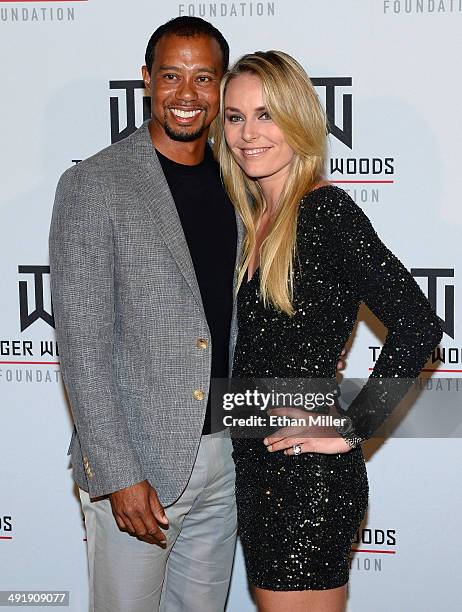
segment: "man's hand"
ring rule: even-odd
[[[109,495],[113,513],[118,526],[122,531],[126,531],[139,539],[151,544],[156,544],[162,546],[166,546],[166,537],[159,527],[159,522],[165,530],[168,526],[168,519],[155,491],[146,479],[144,481],[118,491],[114,492]]]

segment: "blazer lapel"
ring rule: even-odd
[[[234,296],[236,292],[238,275],[240,265],[242,246],[243,248],[243,242],[245,229],[242,221],[239,215],[236,210],[237,241],[237,246],[236,255],[234,277],[233,288]]]
[[[135,158],[139,163],[140,184],[143,196],[143,202],[150,212],[165,242],[203,312],[205,317],[201,295],[193,264],[176,206],[153,146],[148,128],[148,120],[131,136],[133,140]]]

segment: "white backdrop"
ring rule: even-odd
[[[123,84],[112,81],[138,81],[147,41],[155,27],[179,14],[194,14],[212,21],[230,41],[233,60],[244,52],[274,48],[290,52],[306,67],[328,109],[332,125],[330,179],[344,186],[363,208],[386,243],[414,273],[437,310],[446,331],[441,345],[447,351],[427,369],[441,368],[435,376],[460,377],[462,366],[458,271],[461,267],[460,154],[462,139],[460,112],[461,83],[458,64],[462,51],[462,0],[276,0],[272,2],[163,2],[152,0],[129,2],[105,0],[0,2],[1,149],[0,154],[1,194],[0,248],[2,276],[0,334],[1,451],[0,490],[0,590],[70,590],[71,611],[85,612],[87,596],[86,559],[83,524],[66,457],[72,424],[64,398],[54,338],[49,286],[47,239],[55,185],[64,169],[111,143],[110,97],[120,113],[114,133],[121,132],[129,122]],[[429,612],[441,608],[448,612],[462,610],[460,577],[462,449],[458,439],[397,439],[365,445],[371,489],[370,508],[353,553],[348,612]],[[361,322],[356,330],[345,376],[365,377],[373,364],[374,350],[384,338],[379,324]],[[227,612],[254,611],[247,587],[241,553],[238,549]],[[142,123],[142,91],[135,90],[135,125]]]

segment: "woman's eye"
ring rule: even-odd
[[[228,115],[227,118],[228,121],[231,122],[239,122],[243,118],[238,115]]]
[[[260,119],[269,120],[271,120],[271,118],[268,112],[265,112],[260,115]]]

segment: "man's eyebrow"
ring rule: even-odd
[[[208,72],[213,74],[217,74],[217,70],[215,68],[211,67],[202,67],[197,69],[198,72]]]
[[[211,67],[200,67],[196,69],[195,68],[196,72],[207,72],[215,75],[217,74],[217,70],[215,68]],[[161,65],[158,70],[168,70],[179,71],[182,69],[178,66],[168,65]]]

